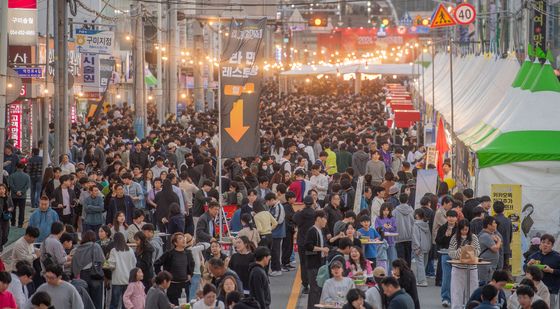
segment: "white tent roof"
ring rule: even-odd
[[[303,65],[281,73],[281,75],[289,76],[300,75],[336,74],[338,73],[345,74],[354,73],[373,74],[396,75],[413,75],[413,67],[408,64],[367,64],[363,63],[361,64],[356,64],[334,65],[329,64],[321,65]]]
[[[496,111],[496,116],[502,108],[498,109],[498,105],[503,99],[510,87],[519,68],[519,64],[515,58],[497,59],[491,57],[469,55],[462,57],[454,57],[453,61],[454,115],[454,128],[458,135],[474,127],[486,116]],[[451,100],[449,71],[449,54],[445,53],[435,55],[434,64],[435,76],[434,81],[435,107],[449,123],[451,119]],[[425,71],[424,89],[426,103],[432,104],[432,67],[427,67]]]

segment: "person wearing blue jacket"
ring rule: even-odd
[[[34,211],[31,215],[29,219],[29,226],[35,227],[39,229],[40,233],[39,237],[37,238],[37,242],[41,242],[49,236],[51,229],[51,225],[55,222],[60,221],[58,214],[54,210],[50,208],[49,200],[47,196],[42,196],[39,203],[39,208]]]
[[[83,228],[84,232],[90,230],[97,232],[103,223],[103,217],[102,215],[105,210],[104,205],[104,199],[98,187],[96,186],[91,186],[89,189],[90,196],[86,198],[84,204],[83,209],[84,215],[84,224]]]
[[[285,211],[283,205],[278,201],[275,193],[270,192],[266,194],[265,199],[266,204],[269,208],[272,215],[278,224],[272,231],[272,239],[271,262],[271,271],[270,276],[278,276],[282,274],[281,263],[281,250],[282,240],[286,237],[285,216]]]
[[[528,262],[524,265],[524,269],[529,265],[545,265],[542,270],[543,274],[542,282],[548,287],[550,294],[550,308],[558,308],[560,284],[560,253],[552,249],[556,240],[551,234],[543,234],[540,239],[541,239],[539,247],[540,250],[529,257]]]

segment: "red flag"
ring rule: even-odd
[[[448,150],[449,152],[449,147],[447,143],[447,140],[444,127],[443,119],[440,116],[437,129],[436,145],[436,149],[438,153],[437,164],[437,168],[439,176],[443,181],[444,176],[443,167],[443,161],[444,155]]]

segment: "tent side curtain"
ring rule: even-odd
[[[335,74],[339,73],[344,74],[354,73],[371,74],[394,75],[413,75],[417,74],[417,67],[406,64],[367,64],[364,63],[360,64],[330,65],[305,65],[299,66],[287,71],[281,72],[281,75],[288,76],[330,74]]]
[[[479,167],[482,168],[516,162],[531,161],[560,161],[560,131],[516,131],[503,133],[496,138],[485,147],[477,151],[477,155],[479,162]]]

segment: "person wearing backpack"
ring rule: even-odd
[[[375,286],[371,287],[366,291],[365,296],[366,303],[368,303],[374,309],[385,309],[387,306],[387,299],[384,294],[381,282],[386,276],[386,272],[385,268],[381,267],[376,267],[373,272],[374,282],[375,280]]]
[[[325,212],[321,210],[315,212],[315,224],[310,228],[308,230],[305,237],[305,255],[307,276],[310,288],[309,291],[307,309],[314,309],[315,304],[319,303],[321,292],[321,288],[317,282],[317,276],[319,269],[323,264],[325,258],[329,252],[326,236],[323,230],[324,230],[327,224],[327,216]]]
[[[42,267],[43,273],[49,265],[57,265],[63,267],[66,262],[70,262],[72,260],[72,256],[67,255],[61,242],[60,243],[60,238],[64,233],[64,224],[61,222],[54,222],[51,226],[51,232],[49,236],[42,242],[40,248],[41,256],[40,260]]]

